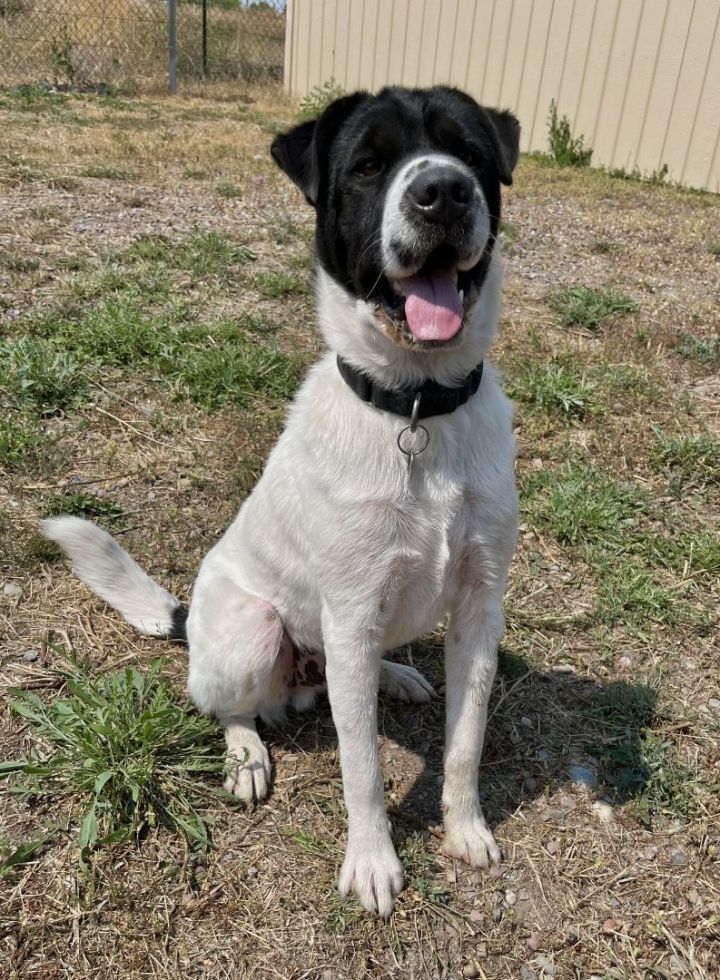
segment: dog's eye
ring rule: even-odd
[[[354,169],[356,173],[364,177],[372,177],[378,175],[383,169],[382,164],[377,158],[369,157],[359,162]]]

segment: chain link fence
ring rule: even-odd
[[[168,0],[0,0],[0,88],[32,84],[68,89],[110,91],[155,91],[167,85],[169,48]],[[175,60],[178,83],[192,79],[236,79],[248,82],[282,82],[285,38],[285,2],[254,0],[176,0],[176,31]]]

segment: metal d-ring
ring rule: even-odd
[[[418,422],[419,412],[421,397],[421,393],[419,390],[415,396],[409,425],[404,427],[399,433],[397,439],[397,444],[400,451],[408,458],[408,473],[412,472],[412,467],[415,456],[420,454],[425,451],[429,443],[429,433],[426,427]],[[419,429],[424,435],[424,441],[419,448],[406,448],[402,443],[403,437],[408,431],[413,436]]]

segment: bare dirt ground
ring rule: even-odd
[[[707,978],[720,975],[720,674],[717,633],[720,608],[720,381],[720,204],[717,198],[523,159],[505,207],[506,290],[503,323],[495,354],[516,403],[523,524],[507,602],[508,623],[480,777],[485,810],[505,855],[498,873],[484,874],[441,857],[442,629],[407,652],[441,692],[428,708],[381,702],[380,733],[387,799],[408,882],[390,922],[377,922],[334,891],[345,838],[336,740],[327,704],[266,734],[276,772],[271,799],[247,812],[219,798],[214,810],[213,849],[203,854],[163,830],[151,831],[137,844],[106,846],[81,866],[72,829],[0,878],[1,975],[14,978],[461,978]],[[140,639],[80,585],[34,531],[36,519],[81,492],[153,576],[187,599],[198,563],[249,491],[280,428],[288,390],[263,383],[239,396],[223,365],[234,331],[259,358],[272,347],[283,370],[301,374],[319,350],[309,293],[311,214],[267,156],[272,132],[293,118],[293,108],[271,93],[255,99],[122,100],[0,93],[0,343],[14,366],[0,381],[2,410],[12,428],[0,448],[0,682],[53,698],[62,684],[53,666],[60,648],[75,650],[102,672],[162,654],[182,691],[185,655],[169,643]],[[597,328],[564,325],[548,302],[552,290],[574,286],[611,288],[636,302],[635,312],[605,318]],[[0,797],[1,841],[5,853],[53,823],[69,804]],[[2,708],[0,754],[6,760],[26,753],[33,737],[21,719]],[[140,330],[163,338],[166,349],[116,351]],[[65,343],[75,361],[40,362]],[[26,336],[41,345],[37,363],[17,344]],[[176,339],[192,324],[194,361]]]

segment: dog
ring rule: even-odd
[[[148,577],[103,529],[72,516],[44,520],[42,530],[68,554],[76,574],[141,633],[188,640],[190,696],[200,711],[214,715],[225,726],[229,760],[226,788],[247,803],[264,799],[270,786],[271,758],[256,729],[256,717],[273,720],[287,704],[306,709],[326,686],[339,743],[347,819],[347,847],[338,882],[341,895],[354,893],[366,909],[387,918],[403,885],[403,871],[390,836],[378,755],[377,689],[406,701],[424,702],[434,694],[430,685],[413,667],[383,660],[384,653],[416,639],[450,614],[445,641],[446,737],[442,799],[445,854],[484,868],[501,857],[479,803],[478,772],[498,647],[504,629],[503,594],[517,533],[512,410],[493,368],[485,359],[499,319],[501,258],[496,246],[503,184],[509,185],[519,153],[519,122],[510,112],[482,107],[458,89],[387,87],[374,95],[363,91],[337,99],[317,118],[276,137],[270,153],[315,210],[318,323],[330,351],[307,373],[262,476],[226,533],[201,564],[189,609]]]

